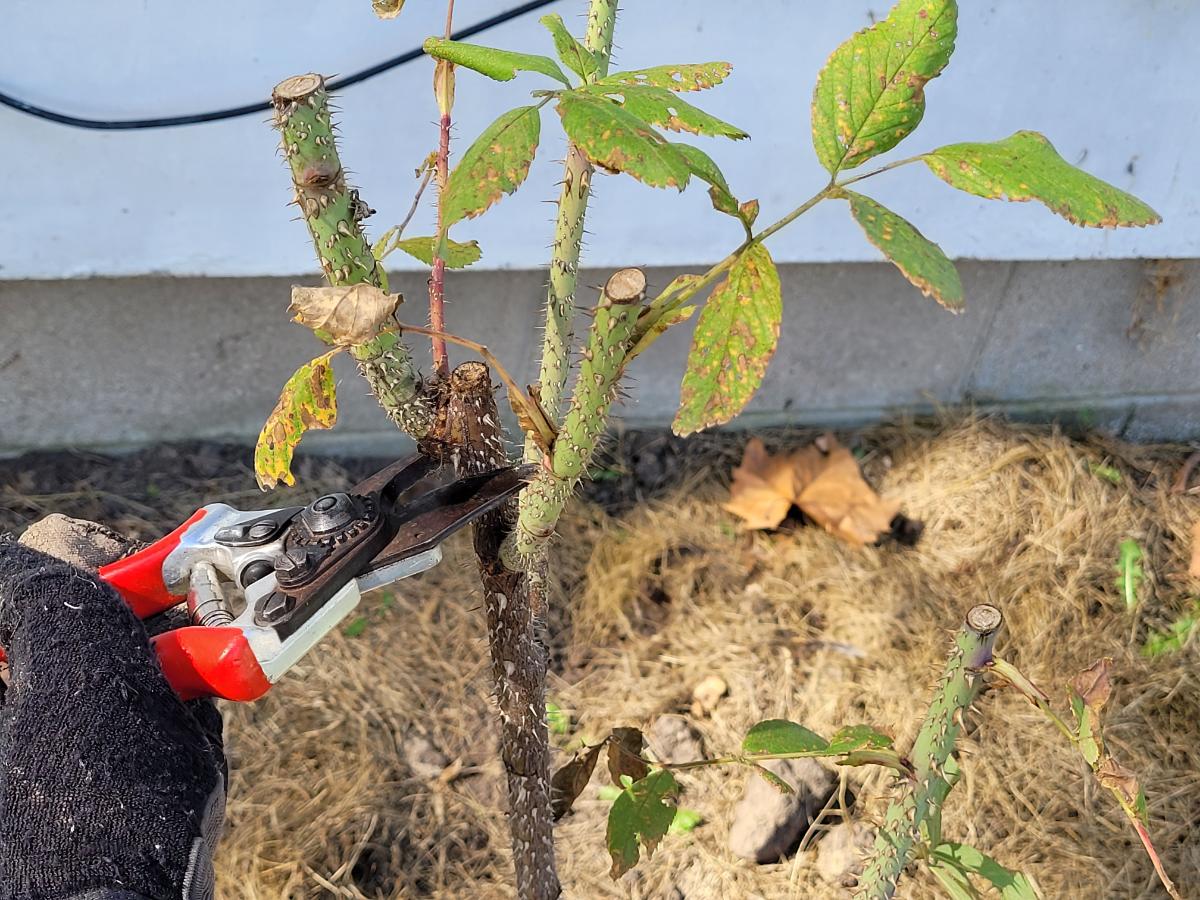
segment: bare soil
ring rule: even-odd
[[[560,531],[556,595],[545,629],[552,656],[551,698],[571,715],[570,728],[554,738],[561,751],[624,723],[646,727],[662,712],[689,715],[712,755],[734,749],[752,722],[784,716],[822,732],[860,721],[891,730],[901,747],[912,738],[953,629],[972,603],[992,601],[1006,613],[1000,651],[1059,700],[1068,678],[1101,656],[1113,657],[1116,687],[1106,727],[1111,749],[1147,786],[1151,831],[1184,897],[1200,896],[1200,693],[1196,646],[1149,660],[1139,652],[1146,634],[1190,609],[1200,585],[1186,574],[1200,495],[1169,491],[1190,447],[1123,445],[1096,435],[1071,439],[1051,429],[964,420],[878,428],[842,439],[860,451],[869,480],[926,527],[915,547],[892,540],[861,550],[799,523],[775,533],[743,533],[721,506],[744,436],[718,435],[685,441],[647,432],[618,436]],[[364,600],[359,634],[335,634],[259,704],[225,707],[232,781],[228,828],[220,858],[220,898],[510,897],[503,794],[493,734],[483,621],[468,540],[450,541],[443,566]],[[1164,896],[1131,830],[1066,742],[1022,698],[994,688],[976,705],[963,746],[964,778],[947,807],[944,832],[1034,876],[1047,897],[1148,898]],[[301,500],[349,483],[379,461],[301,460],[300,489],[265,497],[254,488],[246,448],[190,443],[116,457],[79,453],[38,454],[0,462],[0,530],[16,530],[50,511],[94,518],[148,539],[172,527],[201,503],[218,499],[245,508]],[[743,771],[716,768],[685,777],[682,804],[703,814],[705,822],[690,834],[669,836],[632,877],[612,882],[603,845],[605,803],[597,798],[599,775],[557,830],[561,870],[567,897],[704,898],[841,897],[812,871],[818,832],[782,863],[760,866],[737,859],[725,848],[729,817],[746,777]],[[1129,615],[1114,583],[1117,546],[1126,537],[1140,541],[1147,577],[1136,614]],[[846,772],[850,816],[879,820],[891,785],[883,772]],[[724,678],[730,691],[710,714],[692,715],[691,689],[710,674]],[[763,432],[770,449],[800,447],[812,433]],[[904,881],[902,897],[937,896],[933,884],[919,875]],[[443,772],[434,776],[420,749],[431,745]],[[1099,464],[1121,473],[1118,485],[1094,473]]]

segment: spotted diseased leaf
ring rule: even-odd
[[[514,52],[455,41],[443,38],[431,37],[424,42],[424,50],[429,56],[471,69],[498,81],[510,81],[521,71],[536,72],[550,77],[569,87],[570,82],[555,62],[547,56]]]
[[[711,136],[721,136],[736,140],[748,138],[748,133],[688,103],[669,90],[661,87],[597,84],[583,89],[591,95],[604,98],[623,107],[626,111],[646,123],[672,131]]]
[[[598,63],[594,54],[580,43],[568,30],[561,16],[556,13],[540,17],[539,22],[550,31],[559,59],[570,69],[582,78],[586,80],[596,72]]]
[[[914,286],[949,310],[957,312],[963,308],[963,290],[961,280],[955,267],[938,245],[924,237],[912,224],[875,201],[863,195],[844,190],[840,192],[849,202],[852,215],[864,231],[869,241],[885,254]]]
[[[1159,223],[1162,219],[1152,208],[1137,198],[1067,163],[1044,135],[1032,131],[1020,131],[1002,140],[988,143],[963,143],[944,146],[921,157],[935,174],[956,188],[981,197],[1021,202],[1035,200],[1076,225],[1094,227],[1145,226]]]
[[[845,754],[860,750],[876,750],[889,748],[894,744],[891,737],[866,725],[856,725],[840,728],[829,740],[827,750],[832,754]]]
[[[598,760],[602,744],[598,744],[592,747],[585,748],[577,752],[570,761],[556,771],[551,779],[551,806],[554,820],[561,819],[571,808],[590,780]]]
[[[745,223],[748,229],[752,227],[759,213],[760,205],[758,199],[752,199],[738,204],[738,215]]]
[[[489,125],[466,151],[450,175],[441,202],[446,227],[464,218],[472,218],[481,214],[506,195],[515,191],[525,181],[537,150],[540,137],[540,113],[535,106],[524,106],[506,112]]]
[[[447,268],[454,269],[465,268],[479,261],[482,254],[478,243],[473,240],[463,243],[447,239],[445,243],[445,263]],[[428,265],[433,264],[436,237],[414,237],[397,241],[394,247]]]
[[[972,846],[947,842],[937,846],[931,853],[934,861],[948,865],[959,872],[972,874],[989,882],[1003,900],[1041,900],[1041,895],[1032,881],[1022,873],[1012,871]],[[973,891],[965,896],[979,896]]]
[[[372,6],[373,10],[378,17],[385,20],[394,18],[399,15],[403,8],[405,0],[372,0]]]
[[[808,753],[821,754],[828,750],[829,742],[818,734],[799,724],[784,719],[773,719],[756,723],[746,735],[742,744],[743,751],[748,754]]]
[[[638,70],[624,71],[610,74],[596,83],[607,85],[642,85],[662,88],[675,92],[687,92],[707,89],[721,83],[730,73],[732,66],[726,62],[710,62],[698,64],[666,65]]]
[[[626,776],[635,781],[645,778],[650,769],[641,756],[644,745],[644,736],[639,729],[631,727],[614,728],[608,742],[607,763],[613,783],[617,785],[622,784],[622,776]]]
[[[821,163],[832,174],[859,166],[869,159],[891,149],[916,128],[925,113],[924,85],[943,71],[953,51],[956,34],[957,4],[952,0],[898,0],[886,18],[853,36],[832,53],[819,75],[812,100],[811,118],[814,147]]]
[[[307,430],[332,428],[337,419],[336,387],[330,360],[337,351],[333,350],[311,361],[297,370],[285,384],[275,408],[265,422],[255,449],[255,472],[260,489],[272,489],[281,482],[290,485],[296,483],[290,467],[295,449]]]
[[[288,310],[294,314],[293,321],[317,331],[322,340],[340,346],[365,343],[378,335],[391,321],[396,309],[403,300],[401,294],[390,294],[369,283],[358,283],[348,286],[331,286],[315,287],[293,286]]]
[[[759,386],[777,345],[782,315],[782,293],[777,271],[766,248],[756,243],[740,255],[726,277],[713,291],[701,313],[695,332],[681,389],[680,407],[673,423],[673,430],[681,436],[727,422],[743,409]]]
[[[606,840],[612,863],[610,875],[615,880],[634,867],[640,859],[640,849],[650,858],[660,841],[667,833],[675,819],[676,809],[673,801],[678,792],[678,785],[668,770],[657,770],[627,786],[615,800],[609,813]]]
[[[616,103],[601,97],[579,92],[560,94],[557,110],[567,135],[592,163],[611,173],[624,172],[648,185],[656,187],[673,187],[681,191],[686,187],[690,173],[688,165],[681,153],[652,128]]]

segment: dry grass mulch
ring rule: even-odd
[[[967,421],[876,428],[855,438],[871,482],[927,526],[917,547],[852,548],[813,528],[744,535],[719,505],[744,438],[729,434],[676,444],[644,463],[618,443],[597,496],[610,504],[577,503],[562,527],[558,548],[560,590],[546,629],[553,659],[552,700],[572,714],[571,731],[555,738],[561,749],[620,724],[647,725],[661,713],[689,711],[691,687],[713,673],[728,682],[730,693],[710,714],[693,719],[712,755],[735,748],[751,723],[783,716],[825,732],[856,721],[891,729],[902,747],[914,734],[952,632],[968,606],[986,600],[1003,608],[1006,623],[998,650],[1059,699],[1067,679],[1102,655],[1114,658],[1115,688],[1106,731],[1114,754],[1144,779],[1155,841],[1185,897],[1196,896],[1200,867],[1200,687],[1196,641],[1178,653],[1148,660],[1139,651],[1148,629],[1162,627],[1192,606],[1198,586],[1186,573],[1200,497],[1168,491],[1188,448],[1130,446],[1095,437],[1074,441],[1051,429]],[[232,777],[229,828],[220,854],[221,898],[511,897],[501,788],[490,719],[487,652],[469,543],[459,538],[437,570],[399,584],[393,599],[365,598],[365,627],[358,636],[333,635],[262,703],[226,708]],[[962,746],[964,778],[947,805],[944,832],[1034,876],[1047,897],[1147,898],[1164,896],[1130,828],[1064,740],[1016,694],[992,689],[979,703]],[[706,818],[695,832],[669,836],[636,876],[612,883],[603,846],[605,804],[596,798],[599,776],[557,831],[566,897],[711,898],[841,897],[815,877],[808,848],[779,864],[758,866],[733,858],[724,845],[729,817],[746,775],[721,768],[687,776],[682,803]],[[234,451],[209,451],[202,472],[186,452],[156,475],[154,455],[132,468],[88,456],[57,468],[29,459],[0,463],[1,528],[53,511],[98,517],[147,536],[195,506],[197,492],[249,508],[262,502]],[[1125,537],[1138,540],[1146,554],[1140,610],[1130,617],[1114,585],[1117,546]],[[881,818],[889,785],[883,773],[847,772],[852,815]],[[362,470],[314,460],[300,475],[308,494],[345,484]],[[440,749],[451,763],[441,777],[420,777],[405,756],[416,735]],[[659,469],[654,495],[637,504],[637,480],[625,477],[633,463]],[[903,882],[902,897],[936,896],[932,882],[919,875]],[[781,431],[765,435],[772,449],[798,446],[812,435]],[[1119,485],[1093,474],[1100,463],[1121,472]]]

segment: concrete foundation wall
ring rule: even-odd
[[[1064,417],[1140,439],[1200,437],[1200,262],[1126,261],[961,263],[969,307],[954,317],[917,293],[887,264],[794,264],[780,267],[786,300],[782,338],[762,389],[739,424],[792,423],[849,424],[966,403],[1034,418]],[[287,321],[290,278],[140,278],[0,282],[0,452],[64,446],[112,447],[198,437],[253,441],[291,371],[322,350],[307,330]],[[485,341],[519,379],[532,380],[540,333],[543,274],[537,270],[453,274],[448,318],[454,331]],[[626,423],[667,425],[674,412],[692,328],[685,324],[632,366],[629,401],[618,410]],[[307,449],[387,452],[398,445],[396,434],[347,362],[339,360],[341,419],[336,431],[306,437]],[[424,277],[399,274],[392,285],[413,299],[400,315],[411,321],[423,320]],[[680,269],[650,269],[651,285],[664,286]],[[606,273],[585,270],[581,283],[599,285]]]

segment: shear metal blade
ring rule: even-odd
[[[457,480],[425,493],[410,503],[393,511],[399,526],[394,537],[373,559],[367,571],[358,576],[363,578],[390,565],[435,548],[451,535],[488,512],[497,508],[521,489],[532,473],[530,466],[502,469]]]

